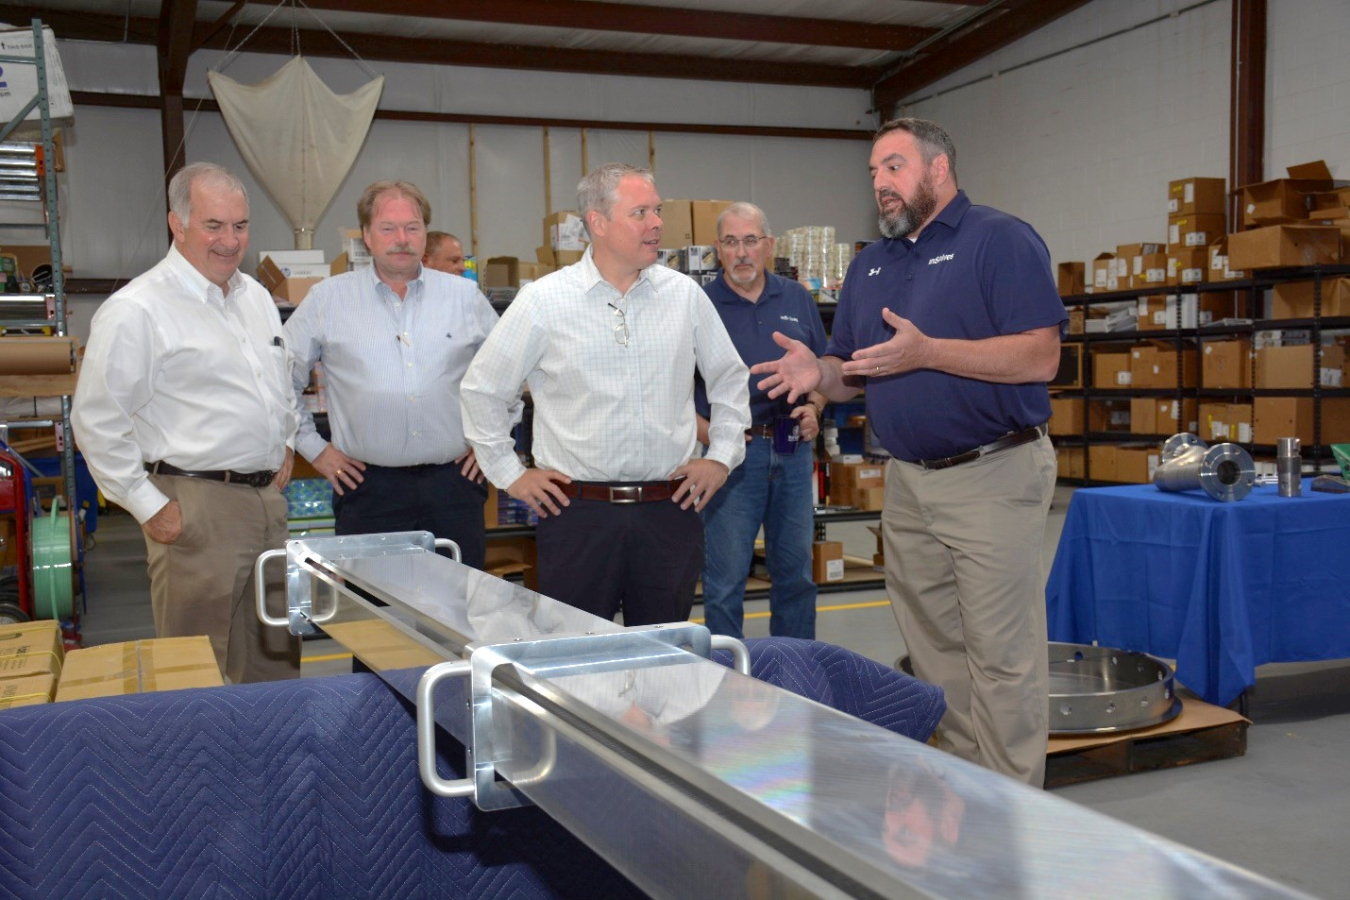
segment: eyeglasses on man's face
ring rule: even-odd
[[[722,247],[728,250],[733,250],[742,245],[746,250],[753,250],[763,241],[767,239],[762,236],[751,235],[740,238],[729,236],[720,239],[719,242]]]

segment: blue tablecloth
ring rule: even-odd
[[[1255,682],[1255,667],[1264,663],[1350,658],[1350,496],[1312,492],[1306,478],[1300,498],[1281,498],[1275,485],[1258,486],[1245,500],[1229,503],[1214,501],[1202,492],[1165,493],[1150,485],[1078,490],[1073,496],[1047,587],[1048,624],[1051,640],[1100,644],[1177,659],[1177,680],[1210,702],[1226,706]]]

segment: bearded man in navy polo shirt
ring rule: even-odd
[[[839,402],[865,388],[868,419],[889,453],[882,525],[889,596],[917,676],[945,688],[948,710],[938,733],[943,749],[1030,784],[1043,785],[1048,721],[1047,634],[1040,552],[1056,475],[1055,453],[1045,433],[1050,408],[1046,383],[1057,372],[1060,341],[1067,323],[1044,243],[1028,224],[989,207],[975,206],[957,186],[955,144],[938,124],[910,117],[885,123],[875,137],[869,165],[884,238],[861,251],[847,273],[829,344],[820,359],[801,341],[774,337],[787,352],[780,360],[752,367],[769,396],[794,398],[813,390]]]
[[[774,636],[814,639],[817,591],[811,572],[814,494],[813,463],[810,443],[817,436],[824,398],[816,393],[795,407],[784,399],[771,399],[754,385],[760,379],[750,376],[751,429],[747,433],[746,457],[703,511],[706,544],[702,576],[705,622],[712,633],[742,638],[744,592],[757,534],[764,528],[770,587],[770,632]],[[776,359],[782,354],[774,338],[775,333],[791,336],[816,352],[823,352],[827,342],[818,307],[804,286],[765,270],[773,258],[774,241],[764,212],[753,204],[738,201],[723,211],[718,220],[718,253],[722,268],[716,279],[703,287],[746,365]],[[696,383],[695,399],[700,440],[706,447],[710,407],[701,380]],[[786,427],[797,426],[799,439],[788,450],[775,444],[775,429],[784,417]]]

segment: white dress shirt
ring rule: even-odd
[[[164,260],[107,299],[95,315],[73,402],[72,424],[80,448],[101,491],[144,523],[169,501],[149,480],[143,463],[161,461],[185,470],[271,471],[281,468],[288,445],[293,444],[298,421],[281,323],[274,301],[258,282],[236,271],[225,295],[172,247]]]
[[[557,470],[577,481],[666,481],[675,469],[699,455],[693,398],[695,367],[703,375],[711,405],[710,447],[706,456],[734,469],[745,457],[744,431],[749,427],[748,372],[710,300],[691,278],[662,265],[647,266],[625,296],[602,278],[588,250],[581,261],[523,287],[471,365],[461,387],[465,433],[487,478],[504,490],[524,473],[511,437],[510,407],[527,381],[535,407],[533,453],[539,467]],[[628,344],[619,341],[625,324]]]
[[[292,378],[297,395],[305,390],[315,361],[323,362],[332,442],[343,452],[363,462],[389,467],[448,463],[468,451],[461,423],[460,382],[474,355],[499,318],[473,281],[422,267],[419,277],[408,283],[405,298],[401,298],[369,267],[325,280],[313,287],[285,325],[293,356]],[[314,429],[312,413],[302,411],[297,450],[311,462],[329,445]]]

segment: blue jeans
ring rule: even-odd
[[[814,485],[812,455],[806,446],[789,456],[775,453],[771,438],[756,437],[747,445],[745,461],[731,472],[726,483],[704,510],[705,552],[702,581],[706,624],[712,633],[742,638],[745,583],[751,567],[754,541],[762,523],[765,530],[767,566],[770,579],[771,635],[814,639],[817,589],[811,577]]]

